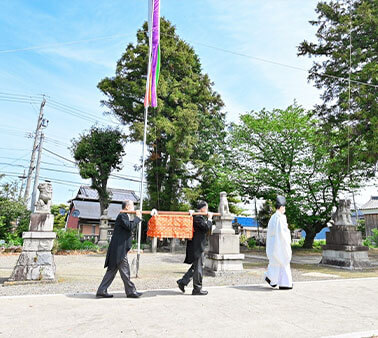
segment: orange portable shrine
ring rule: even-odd
[[[193,217],[188,215],[156,215],[150,218],[148,223],[148,227],[147,236],[161,238],[159,239],[166,238],[193,239]]]

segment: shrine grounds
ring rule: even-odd
[[[204,277],[204,288],[210,290],[207,297],[190,296],[190,286],[183,295],[176,286],[176,282],[189,266],[182,263],[185,254],[160,253],[156,254],[147,253],[141,254],[140,277],[132,279],[139,290],[145,292],[141,299],[125,299],[121,278],[117,276],[109,291],[116,296],[112,299],[96,299],[94,295],[104,273],[104,255],[95,253],[82,255],[56,255],[57,283],[14,285],[3,286],[5,280],[9,277],[19,254],[0,254],[0,337],[194,337],[321,337],[325,336],[364,337],[378,336],[378,251],[374,250],[369,253],[374,268],[362,271],[349,271],[318,266],[322,253],[294,251],[292,266],[294,289],[289,291],[273,290],[263,281],[263,273],[268,265],[263,250],[245,252],[244,273],[220,277]],[[136,254],[130,254],[129,258],[130,264]]]

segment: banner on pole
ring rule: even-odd
[[[160,67],[160,0],[149,0],[149,20],[148,24],[149,40],[149,53],[148,66],[145,97],[144,104],[145,107],[157,107],[157,86],[159,77]]]

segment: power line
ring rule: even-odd
[[[303,68],[267,59],[250,55],[219,47],[197,41],[190,40],[186,40],[188,42],[226,53],[243,57],[255,60],[261,62],[272,64],[278,66],[296,70],[308,72],[308,70]],[[57,47],[65,45],[70,45],[85,42],[101,40],[112,38],[119,36],[128,36],[132,34],[122,35],[115,35],[107,36],[96,38],[59,43],[48,45],[23,48],[3,50],[0,50],[0,54],[5,53],[43,49],[54,47]],[[332,78],[337,79],[343,81],[349,81],[348,78],[341,77],[329,74],[322,74],[314,72],[311,73],[319,76]],[[351,82],[362,85],[370,86],[374,88],[378,88],[378,85],[376,85],[365,82],[354,80],[350,80]],[[175,37],[175,34],[160,33],[166,36]]]
[[[118,34],[114,35],[110,35],[101,37],[87,39],[79,40],[64,42],[45,45],[27,47],[25,48],[18,48],[14,49],[0,50],[0,54],[10,53],[24,51],[29,51],[41,49],[46,49],[54,47],[58,47],[66,45],[72,45],[81,43],[85,42],[89,42],[110,39],[118,37],[124,37],[132,35],[130,34]]]
[[[141,181],[133,178],[128,178],[134,176],[129,176],[118,174],[111,174],[109,175],[110,177],[119,178],[125,180],[137,182],[139,182]],[[76,164],[77,163],[67,158],[52,151],[45,148],[44,149],[44,150],[58,157],[71,163],[72,163]]]

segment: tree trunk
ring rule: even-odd
[[[303,246],[303,248],[312,249],[314,240],[316,235],[316,233],[315,231],[311,231],[308,229],[303,229],[306,231],[306,235],[305,240]]]

